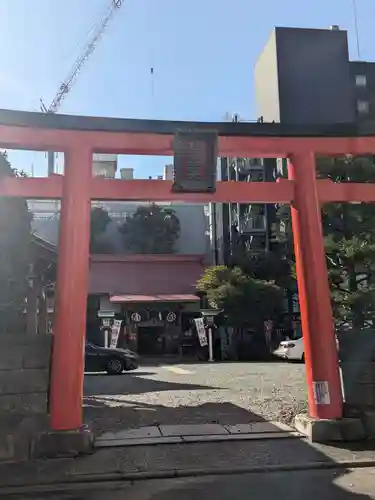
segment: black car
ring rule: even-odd
[[[138,355],[129,349],[109,348],[102,347],[86,342],[85,345],[85,372],[96,372],[105,371],[110,375],[120,374],[124,371],[129,371],[134,370],[139,367],[138,359]]]

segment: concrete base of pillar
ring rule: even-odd
[[[27,417],[23,414],[12,413],[7,415],[0,415],[0,462],[7,461],[14,462],[30,460],[30,448],[34,437],[48,430],[49,420],[47,415],[32,415]]]
[[[305,414],[300,414],[295,417],[294,425],[298,432],[306,436],[312,442],[324,443],[335,442],[347,442],[360,441],[370,439],[375,439],[375,412],[364,412],[361,417],[353,417],[336,420],[314,419]]]
[[[92,432],[87,428],[83,428],[79,430],[55,432],[53,431],[46,432],[36,436],[32,443],[31,450],[31,458],[73,458],[79,456],[93,453],[94,449],[94,440]]]

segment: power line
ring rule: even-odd
[[[154,22],[156,15],[156,6],[153,0],[149,0],[148,7],[149,22],[150,22],[152,27],[150,37],[151,42],[149,46],[149,59],[150,73],[151,109],[151,115],[154,119],[155,111],[156,96],[155,93],[155,50],[154,52],[156,42],[155,37]]]
[[[361,59],[360,40],[359,35],[359,27],[358,18],[357,5],[356,0],[352,0],[353,7],[354,21],[355,25],[356,39],[357,51],[358,59]]]

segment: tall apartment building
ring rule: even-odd
[[[327,29],[286,28],[276,27],[272,32],[256,63],[254,72],[257,113],[266,122],[278,122],[292,124],[328,124],[361,122],[375,119],[375,62],[349,61],[348,32],[334,25]],[[286,161],[282,159],[274,160],[274,168],[278,174],[285,172]]]
[[[275,206],[260,204],[254,204],[249,200],[248,204],[231,203],[218,205],[216,212],[216,218],[218,226],[217,235],[219,248],[220,262],[228,263],[233,252],[237,245],[241,245],[251,251],[256,252],[270,249],[272,241],[272,222],[275,218]],[[228,158],[224,157],[219,160],[218,171],[218,179],[225,181],[250,182],[274,180],[273,175],[273,168],[270,168],[268,159],[252,158]]]
[[[263,116],[265,122],[284,122],[290,124],[323,124],[344,123],[375,118],[375,63],[349,60],[348,39],[347,32],[336,26],[332,26],[328,29],[284,28],[275,27],[255,65],[255,90],[259,116]]]
[[[350,123],[375,119],[375,62],[349,61],[348,32],[334,25],[327,29],[286,28],[276,27],[271,34],[255,65],[255,89],[258,115],[266,122],[278,122],[292,124],[321,124]],[[280,172],[285,166],[285,161],[278,159],[276,171]]]
[[[216,240],[216,256],[215,261],[219,264],[228,264],[239,245],[252,252],[262,252],[271,248],[272,242],[272,230],[276,210],[275,206],[251,203],[250,199],[248,204],[231,203],[223,204],[218,204],[214,207],[210,206],[210,218],[215,226],[215,238],[211,233],[211,241]],[[217,180],[244,182],[269,181],[275,181],[275,160],[256,158],[235,158],[221,157],[218,162],[217,175]],[[237,122],[239,119],[238,115],[234,115],[232,121]]]
[[[342,30],[337,26],[332,26],[328,29],[274,28],[256,63],[254,72],[257,107],[257,116],[262,117],[264,122],[281,122],[291,124],[318,124],[347,123],[375,118],[375,62],[349,61],[348,39],[347,32]],[[221,260],[226,260],[230,254],[233,240],[238,237],[252,251],[267,250],[272,247],[272,227],[275,223],[275,207],[250,204],[245,205],[231,204],[220,207],[222,214],[218,228],[218,233],[222,240]],[[222,180],[235,180],[247,182],[257,180],[274,181],[285,167],[285,162],[281,159],[264,159],[221,158],[218,174]]]

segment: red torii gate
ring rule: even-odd
[[[86,323],[86,305],[89,262],[90,200],[167,201],[261,203],[290,203],[292,207],[292,218],[302,324],[304,339],[310,417],[332,419],[342,418],[342,397],[321,222],[321,204],[329,202],[375,202],[375,186],[368,184],[337,184],[324,180],[316,180],[314,155],[375,154],[375,133],[370,131],[359,132],[355,125],[340,125],[332,127],[286,127],[280,124],[223,123],[203,123],[113,119],[44,114],[2,110],[0,114],[0,148],[65,152],[65,175],[46,178],[5,178],[0,181],[0,196],[15,196],[31,199],[61,199],[61,212],[56,307],[51,374],[50,403],[51,428],[57,431],[79,429],[82,425],[83,374],[84,366],[83,354]],[[173,134],[177,130],[215,130],[219,133],[218,152],[220,156],[236,157],[289,158],[289,179],[275,183],[257,182],[252,183],[218,182],[215,194],[188,194],[171,192],[172,182],[156,180],[107,180],[92,177],[92,153],[142,154],[147,155],[173,155]],[[326,391],[323,399],[320,394],[322,387]]]

